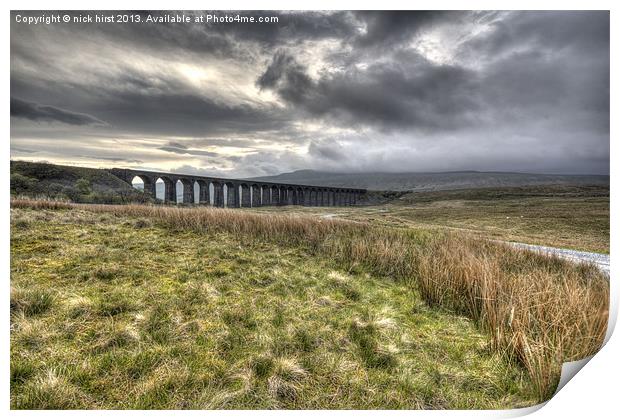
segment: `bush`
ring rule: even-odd
[[[10,185],[11,193],[16,194],[24,194],[36,192],[37,180],[33,178],[16,173],[11,173],[10,180]]]
[[[89,180],[84,178],[81,178],[77,180],[75,184],[75,188],[79,193],[83,195],[87,195],[91,194],[92,190],[91,182]]]
[[[61,195],[67,198],[72,201],[76,202],[80,202],[80,192],[75,189],[71,187],[64,187],[61,192]]]

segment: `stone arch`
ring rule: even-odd
[[[164,202],[166,201],[166,184],[164,180],[160,177],[156,177],[154,184],[155,184],[155,198]]]
[[[145,180],[144,180],[143,176],[137,175],[135,175],[131,180],[130,184],[131,184],[133,188],[138,189],[136,190],[144,191]]]
[[[183,182],[179,179],[173,180],[173,181],[175,189],[175,196],[173,202],[177,204],[183,204],[182,195],[184,188]]]
[[[193,199],[192,204],[199,204],[200,202],[200,191],[201,189],[200,184],[198,180],[193,180],[191,183],[192,187]]]
[[[202,180],[194,180],[194,202],[198,204],[206,205],[210,205],[209,185],[206,181]]]
[[[163,199],[164,203],[176,203],[176,183],[170,178],[166,176],[159,176],[155,183],[163,184]]]
[[[144,175],[138,174],[132,178],[130,183],[132,187],[144,192],[144,193],[153,198],[156,198],[156,186],[154,182],[151,177]]]
[[[177,204],[194,204],[194,188],[193,183],[190,179],[186,178],[178,178],[175,183],[177,188],[176,200]]]

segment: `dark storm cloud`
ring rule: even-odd
[[[371,11],[359,11],[354,14],[358,20],[364,24],[365,28],[365,32],[354,37],[354,42],[357,46],[364,47],[386,46],[397,47],[404,42],[408,41],[418,32],[428,26],[443,19],[447,19],[449,15],[456,15],[452,12],[426,11],[387,11],[379,13]]]
[[[61,98],[75,107],[88,110],[113,124],[115,128],[130,132],[134,132],[180,136],[202,136],[209,134],[254,133],[285,128],[291,116],[282,114],[271,106],[252,106],[252,104],[231,104],[201,96],[196,92],[185,90],[180,86],[174,86],[175,81],[159,82],[153,80],[144,82],[145,88],[137,88],[135,84],[120,82],[118,78],[103,78],[100,85],[79,85],[74,82],[61,83],[53,82],[40,86],[24,86],[23,90],[31,93],[37,98],[55,100]],[[101,121],[86,114],[68,113],[58,117],[74,123],[93,124]],[[12,85],[12,90],[19,90],[27,82],[17,79]],[[39,113],[41,120],[48,115]],[[67,90],[71,90],[71,96],[67,97]],[[23,113],[23,107],[19,107],[19,113]]]
[[[293,102],[300,102],[317,87],[306,73],[306,69],[291,56],[281,51],[275,54],[269,66],[257,81],[258,86],[262,88],[269,88],[277,90],[280,95],[286,99]]]
[[[286,101],[300,107],[317,116],[328,116],[333,119],[348,119],[350,123],[381,126],[385,129],[393,129],[405,126],[425,129],[429,128],[442,129],[455,128],[467,123],[471,112],[479,106],[475,100],[476,90],[476,75],[464,68],[450,65],[435,65],[416,53],[400,53],[401,61],[375,64],[363,70],[352,68],[344,72],[325,76],[314,82],[306,73],[306,69],[291,57],[282,52],[277,52],[265,73],[256,81],[260,87],[274,90]]]
[[[44,143],[63,140],[63,151],[74,158],[110,160],[117,156],[107,154],[110,138],[122,138],[128,161],[145,166],[231,172],[246,176],[306,168],[333,170],[447,170],[468,169],[606,173],[609,169],[609,12],[239,12],[243,16],[278,16],[278,24],[20,25],[11,21],[11,142],[14,153],[35,153],[43,158],[56,159],[60,151]],[[193,16],[199,14],[234,15],[238,12],[185,12]]]
[[[564,48],[585,52],[600,51],[605,52],[609,46],[609,12],[599,11],[554,11],[522,12],[517,11],[502,15],[495,12],[481,14],[479,18],[488,22],[492,28],[484,36],[472,39],[462,50],[477,54],[496,55],[513,51],[518,45],[528,45],[530,50],[539,47],[560,52]]]
[[[312,141],[309,146],[308,150],[310,155],[316,156],[320,158],[336,161],[345,160],[347,156],[341,145],[337,142],[322,143],[316,141]]]
[[[34,121],[57,122],[73,125],[105,125],[106,123],[93,116],[86,114],[74,112],[52,106],[39,104],[18,99],[11,96],[10,108],[12,117],[28,119]]]
[[[229,25],[215,24],[206,25],[209,30],[221,31],[237,40],[262,43],[270,47],[287,43],[298,42],[302,40],[314,40],[330,38],[341,39],[354,35],[360,23],[351,12],[306,12],[302,13],[286,12],[275,12],[264,11],[260,12],[228,12],[230,16],[238,13],[242,16],[269,16],[278,18],[278,24],[264,24],[258,32],[250,25],[242,23],[233,23]],[[227,12],[217,12],[211,12],[216,15],[222,15]]]
[[[232,105],[220,103],[209,99],[190,94],[178,93],[173,92],[152,94],[133,92],[120,94],[115,98],[107,98],[97,106],[102,115],[106,115],[120,126],[130,128],[138,128],[143,132],[172,134],[177,135],[197,135],[209,133],[252,132],[269,130],[282,127],[286,121],[272,109],[242,105]]]

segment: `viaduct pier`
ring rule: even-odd
[[[348,206],[356,204],[360,197],[366,193],[366,189],[357,189],[265,182],[260,181],[231,179],[128,169],[113,168],[107,171],[131,185],[136,177],[142,181],[145,193],[156,199],[156,183],[161,180],[164,186],[163,202],[168,203],[177,203],[177,186],[179,182],[183,187],[182,202],[231,208],[292,205],[309,206]],[[197,196],[194,189],[198,191]]]

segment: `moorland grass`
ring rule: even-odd
[[[146,408],[501,408],[531,405],[537,400],[524,370],[492,351],[486,338],[471,321],[450,312],[430,308],[413,288],[391,278],[344,270],[331,259],[314,255],[302,246],[280,245],[264,241],[243,241],[229,232],[206,233],[160,226],[137,227],[138,218],[100,214],[79,210],[61,211],[13,210],[13,221],[26,220],[28,228],[15,228],[12,237],[11,355],[11,403],[13,408]],[[51,298],[45,306],[38,303],[41,289]],[[32,304],[45,310],[30,310]]]
[[[592,266],[576,266],[556,258],[546,257],[473,238],[466,235],[428,233],[424,231],[378,228],[368,224],[285,215],[261,215],[242,211],[201,208],[181,208],[157,206],[103,206],[21,200],[13,200],[12,207],[39,209],[37,217],[70,220],[71,224],[89,226],[97,213],[104,220],[124,220],[123,229],[139,230],[138,237],[151,229],[164,229],[171,235],[202,235],[233,238],[240,247],[257,247],[276,246],[308,253],[356,276],[366,275],[392,279],[393,285],[420,296],[427,305],[467,316],[490,338],[490,348],[507,363],[516,363],[528,373],[529,389],[539,402],[550,397],[558,381],[562,362],[582,358],[595,353],[601,346],[607,326],[608,280]],[[385,343],[375,324],[373,312],[348,318],[342,333],[363,368],[371,371],[402,372],[403,368],[390,345]],[[251,389],[253,375],[264,376],[276,366],[287,366],[291,376],[279,374],[267,381],[267,392],[278,401],[297,401],[294,406],[307,406],[308,399],[289,398],[302,385],[302,375],[290,358],[278,359],[287,355],[285,340],[271,348],[272,362],[257,359],[236,377],[244,390]],[[243,331],[262,337],[255,329],[259,325],[246,306],[233,306],[232,313],[222,312],[221,317],[227,332],[218,347],[239,356],[247,354],[234,352],[247,338]],[[344,281],[336,274],[323,279],[333,293],[314,297],[327,306],[344,299],[362,308],[368,307],[359,281]],[[146,337],[154,343],[166,342],[174,318],[153,307],[143,315]],[[459,401],[443,398],[436,402],[433,398],[437,395],[427,383],[425,388],[416,383],[414,395],[426,395],[422,404],[409,402],[409,407],[461,406]],[[95,262],[87,257],[71,256],[74,266],[84,270],[87,261],[96,266],[114,266],[115,258],[105,257],[111,239],[104,237]],[[274,283],[271,293],[282,294],[291,286],[275,280],[268,270],[261,269],[254,280],[258,286]],[[160,247],[147,253],[164,269],[167,252],[173,252],[179,258],[179,249],[157,241]],[[212,276],[226,279],[247,256],[214,269]],[[202,268],[201,264],[181,259],[180,265],[187,264],[187,273],[175,280],[190,282]],[[41,248],[64,248],[65,237],[61,243],[34,243],[19,249],[19,254]],[[274,306],[273,325],[286,325],[285,314],[277,314],[282,302]],[[304,348],[312,348],[314,341],[302,332],[299,340]],[[150,220],[154,227],[136,228],[136,220]],[[130,275],[137,282],[143,281],[144,271]],[[315,397],[313,407],[320,407],[325,401]],[[237,405],[252,404],[247,400],[235,400]],[[441,372],[437,375],[435,386],[442,383]],[[126,308],[119,313],[131,313],[138,309]],[[360,398],[359,407],[371,407]],[[393,407],[385,400],[377,406]],[[160,330],[169,331],[162,336],[154,332]],[[42,284],[39,280],[24,289]],[[157,405],[153,396],[147,403]],[[475,389],[484,388],[478,380]],[[53,212],[63,208],[71,212]],[[482,403],[476,400],[469,407]],[[194,377],[186,372],[185,379]]]
[[[300,213],[317,215],[336,214],[340,218],[387,226],[461,231],[493,239],[604,253],[609,253],[610,233],[609,186],[587,186],[553,185],[546,186],[511,187],[446,191],[434,191],[409,193],[382,205],[361,206],[337,208],[329,207],[296,207],[256,208],[251,211],[264,212]]]

